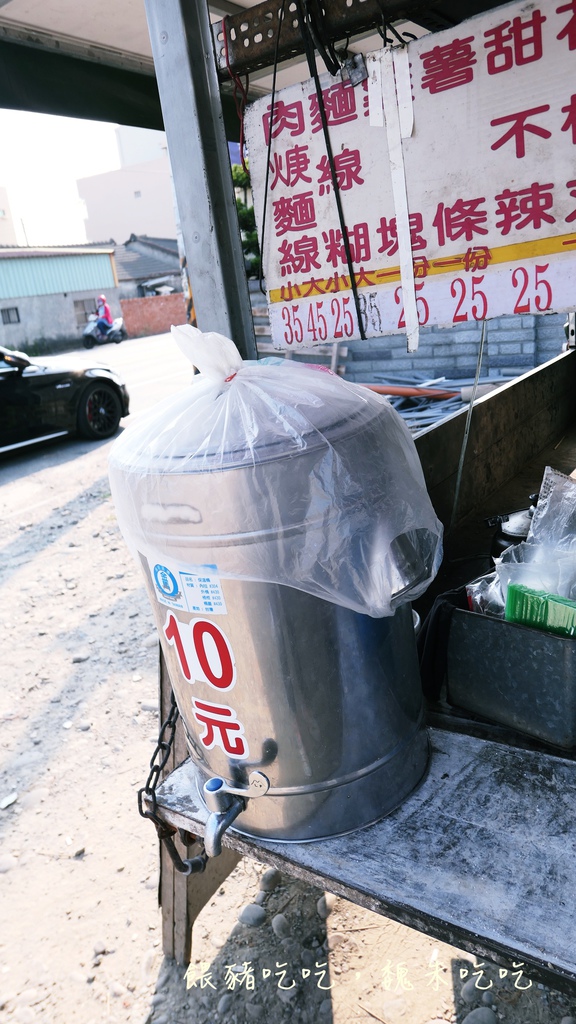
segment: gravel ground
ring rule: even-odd
[[[192,964],[187,972],[162,956],[160,914],[157,906],[158,860],[154,829],[138,817],[135,800],[157,737],[156,636],[143,585],[118,532],[104,471],[106,447],[85,448],[60,463],[4,479],[0,465],[2,680],[0,703],[2,758],[0,790],[0,1022],[182,1024],[262,1022],[428,1024],[431,1020],[472,1024],[560,1024],[576,1012],[576,1001],[538,985],[512,966],[504,979],[492,964],[476,968],[471,956],[244,859],[203,911],[194,932]]]

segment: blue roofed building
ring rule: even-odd
[[[102,293],[106,295],[113,316],[121,315],[117,275],[114,256],[114,243],[100,245],[43,247],[0,246],[0,344],[8,348],[40,353],[79,339],[90,314],[95,312],[97,296]]]

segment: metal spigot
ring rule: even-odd
[[[241,812],[245,809],[247,799],[259,797],[266,794],[270,786],[268,778],[261,771],[252,771],[249,776],[249,787],[241,789],[229,786],[222,777],[213,777],[204,784],[203,791],[204,800],[210,812],[206,828],[204,840],[206,854],[210,857],[217,857],[222,851],[222,836]]]

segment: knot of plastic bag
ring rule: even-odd
[[[203,333],[197,328],[186,324],[171,327],[171,333],[180,349],[205,378],[217,382],[229,382],[235,377],[243,362],[237,348],[232,340],[216,332]]]

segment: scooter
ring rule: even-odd
[[[114,343],[118,344],[123,340],[127,338],[127,332],[124,325],[123,317],[116,317],[106,333],[102,333],[98,325],[96,314],[92,314],[89,319],[83,332],[83,343],[85,348],[90,349],[98,344]]]

